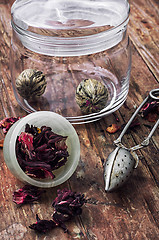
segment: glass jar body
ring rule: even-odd
[[[69,30],[69,37],[63,37],[58,38],[39,35],[33,36],[29,36],[26,30],[20,31],[13,23],[13,32],[11,48],[11,73],[14,92],[17,100],[22,107],[28,112],[43,110],[56,112],[67,118],[71,123],[83,123],[97,120],[104,116],[116,111],[125,101],[129,90],[129,81],[131,65],[131,49],[127,32],[127,28],[128,18],[119,27],[106,30],[93,35],[93,31],[97,29],[91,29],[92,32],[87,35],[85,30],[84,36],[78,35],[74,37],[74,32]],[[19,75],[26,69],[35,69],[41,71],[45,76],[47,84],[44,93],[38,97],[32,97],[32,93],[25,98],[21,94],[17,89],[16,82]],[[84,85],[84,91],[87,96],[82,97],[82,108],[77,101],[78,90],[77,89],[82,82],[87,79],[94,79],[105,87],[107,94],[104,105],[100,106],[100,100],[101,98],[96,85],[92,91],[90,85]],[[37,84],[36,89],[39,88]]]

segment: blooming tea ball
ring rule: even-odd
[[[80,106],[82,112],[85,113],[91,113],[98,112],[104,108],[105,108],[108,98],[108,90],[105,85],[101,82],[96,80],[97,79],[86,79],[82,81],[81,81],[76,90],[76,96],[75,96],[77,104]]]
[[[23,71],[16,80],[16,86],[17,90],[21,97],[22,97],[25,99],[33,98],[41,96],[45,91],[46,86],[47,82],[46,81],[45,76],[41,71],[33,69],[27,69]]]

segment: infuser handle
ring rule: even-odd
[[[136,110],[133,115],[132,115],[130,119],[127,123],[123,130],[119,136],[114,142],[115,145],[118,146],[126,148],[122,145],[121,141],[122,139],[122,138],[132,122],[137,114],[147,101],[149,97],[148,95],[145,99]]]
[[[150,97],[150,99],[159,100],[159,87],[158,89],[154,89],[150,91],[148,96],[145,99],[139,106],[134,113],[128,122],[119,136],[114,142],[115,145],[121,147],[126,148],[121,142],[122,138],[132,122],[137,114],[147,101]],[[140,144],[135,147],[140,146],[147,146],[149,144],[149,140],[153,134],[156,129],[158,125],[158,120],[151,131],[148,137]],[[133,149],[132,147],[131,149]],[[135,150],[137,150],[136,148]]]
[[[142,143],[131,148],[130,147],[130,151],[134,151],[140,149],[149,145],[149,141],[153,134],[157,128],[159,124],[159,119],[158,119],[151,131],[148,136]]]

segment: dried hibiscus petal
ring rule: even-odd
[[[7,133],[9,129],[14,123],[20,119],[20,117],[11,117],[9,118],[4,118],[4,119],[0,121],[0,129],[1,127],[5,135]]]
[[[42,166],[39,167],[35,166],[37,167],[33,166],[35,167],[26,167],[26,174],[31,177],[36,178],[42,179],[47,178],[49,178],[54,179],[55,177],[55,176],[52,172],[52,171],[47,169]]]
[[[55,147],[59,150],[66,150],[67,148],[66,141],[67,137],[64,137],[58,141],[55,142]]]
[[[21,133],[17,140],[16,147],[16,151],[17,159],[22,169],[30,176],[37,178],[54,178],[55,176],[52,171],[59,168],[65,164],[69,155],[67,148],[66,142],[67,136],[62,136],[52,132],[50,127],[42,126],[40,129],[32,125],[26,124],[25,128],[25,132]]]
[[[13,202],[17,204],[21,204],[30,203],[36,201],[40,199],[41,195],[44,191],[43,190],[39,190],[37,187],[28,185],[26,185],[22,188],[17,190],[13,193]]]
[[[68,230],[64,222],[65,222],[71,219],[71,216],[69,215],[57,212],[54,212],[53,217],[53,221],[60,227],[65,231],[63,232],[68,232]]]
[[[39,232],[44,233],[45,233],[50,230],[57,226],[61,227],[66,233],[68,230],[65,224],[65,222],[69,220],[74,216],[78,215],[82,213],[82,209],[81,208],[86,201],[83,194],[82,196],[80,193],[72,192],[73,191],[66,189],[62,189],[64,190],[58,190],[57,192],[57,196],[53,202],[52,206],[54,207],[54,212],[52,218],[52,220],[40,220],[40,219],[37,214],[36,216],[37,222],[29,226],[32,229]]]
[[[109,127],[107,127],[106,131],[109,133],[113,133],[117,132],[120,128],[121,127],[116,124],[114,124],[110,125]]]
[[[52,220],[41,220],[38,216],[37,214],[36,217],[37,222],[33,224],[32,224],[28,227],[30,228],[41,233],[46,233],[46,232],[51,230],[58,225]]]
[[[146,117],[148,121],[152,122],[156,121],[157,117],[157,114],[159,114],[159,102],[152,100],[149,101],[144,105],[140,111],[141,116],[144,118]]]
[[[18,138],[18,141],[22,143],[23,145],[24,143],[25,148],[26,148],[31,151],[34,149],[33,144],[33,135],[29,133],[23,132],[22,132]]]
[[[66,221],[74,216],[80,215],[82,212],[82,208],[81,208],[86,201],[83,194],[82,196],[80,193],[72,192],[73,191],[66,189],[62,189],[64,190],[58,190],[57,193],[58,194],[54,201],[53,202],[52,206],[54,207],[53,220],[58,224],[60,224]]]

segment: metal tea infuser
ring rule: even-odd
[[[159,101],[159,87],[158,89],[154,89],[149,92],[149,94],[141,104],[136,110],[126,125],[118,138],[114,142],[114,143],[117,147],[116,148],[108,157],[106,162],[105,163],[104,170],[105,190],[107,191],[111,191],[119,187],[124,183],[125,183],[132,173],[135,168],[137,168],[139,160],[137,154],[133,152],[143,147],[145,147],[149,145],[149,141],[159,124],[159,118],[153,127],[147,138],[141,143],[140,144],[130,148],[129,149],[124,146],[121,142],[122,138],[132,122],[137,114],[140,110],[145,104],[148,100],[152,99],[156,101]]]

